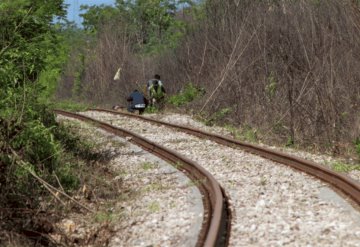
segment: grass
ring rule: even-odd
[[[261,177],[260,184],[260,185],[265,186],[267,182],[267,181],[266,177]]]
[[[207,179],[205,178],[201,179],[198,179],[192,180],[187,183],[187,187],[191,187],[196,186],[196,187],[202,184],[206,183]]]
[[[233,137],[233,138],[238,139],[242,139],[242,135],[240,130],[229,124],[226,124],[224,127],[226,130],[230,132]]]
[[[225,118],[226,117],[233,111],[231,107],[225,107],[227,108],[223,108],[211,114],[211,116],[206,119],[205,120],[204,122],[206,126],[213,126],[217,123],[224,120]]]
[[[356,153],[358,154],[359,160],[360,158],[360,137],[356,138],[354,145],[355,144]]]
[[[158,183],[153,183],[151,184],[150,184],[143,188],[144,193],[145,192],[154,191],[159,191],[164,189],[164,186],[162,184]]]
[[[172,201],[169,206],[171,209],[175,208],[177,205],[177,203],[173,201]]]
[[[237,182],[234,180],[229,180],[228,182],[231,188],[235,188],[237,186]]]
[[[184,165],[182,163],[178,162],[174,164],[173,163],[173,167],[179,170],[183,168]]]
[[[186,84],[184,88],[182,89],[180,93],[172,96],[167,100],[168,102],[169,103],[175,106],[179,107],[191,102],[197,98],[203,95],[204,95],[205,91],[202,88],[195,86],[190,82],[191,83]]]
[[[246,140],[250,142],[256,142],[258,141],[257,130],[258,129],[252,128],[249,126],[245,126],[244,130],[244,134],[245,140]]]
[[[159,109],[153,106],[149,106],[145,108],[145,113],[150,114],[158,113],[159,111]]]
[[[343,173],[347,173],[354,170],[360,170],[360,165],[351,165],[340,162],[337,162],[331,165],[331,166],[334,171]]]
[[[156,168],[157,166],[156,164],[148,162],[144,162],[142,165],[143,170],[148,171]]]
[[[117,201],[124,201],[131,200],[135,195],[136,197],[137,192],[133,190],[128,190],[130,191],[126,191],[121,193],[120,194],[117,199],[119,200]]]
[[[75,112],[80,111],[84,111],[91,107],[91,106],[86,104],[72,101],[68,100],[69,101],[59,101],[52,104],[51,107],[53,109],[60,109]]]
[[[234,138],[240,140],[248,141],[253,143],[258,142],[259,138],[258,137],[258,133],[257,129],[253,128],[248,125],[243,126],[245,127],[237,128],[231,125],[228,124],[224,126],[225,129],[230,132],[233,137]]]
[[[114,220],[114,217],[112,213],[101,211],[103,212],[98,212],[95,216],[95,222],[99,223],[110,222]]]
[[[152,202],[149,206],[149,208],[150,212],[155,213],[155,212],[159,212],[160,210],[160,204],[157,202]]]

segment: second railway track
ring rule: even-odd
[[[95,119],[81,115],[59,110],[55,113],[65,116],[88,122],[108,132],[119,136],[128,138],[129,141],[154,154],[162,159],[171,163],[187,174],[194,181],[201,181],[195,184],[203,195],[203,202],[207,215],[203,220],[203,226],[198,239],[196,246],[226,246],[228,241],[228,228],[230,213],[227,207],[228,204],[224,194],[219,184],[210,173],[196,163],[182,155],[159,145],[144,138],[131,131],[113,126],[104,122],[99,121]]]
[[[302,246],[306,245],[337,246],[359,246],[360,230],[359,215],[355,213],[350,216],[349,211],[343,212],[342,208],[320,197],[328,195],[335,197],[326,185],[308,176],[279,165],[251,156],[239,151],[238,146],[246,150],[306,172],[321,179],[327,183],[331,184],[352,198],[357,205],[360,201],[360,188],[357,182],[312,163],[297,158],[254,146],[238,142],[227,138],[198,131],[184,126],[182,131],[210,139],[216,142],[231,146],[226,148],[209,140],[200,142],[196,138],[183,134],[177,134],[177,138],[172,138],[174,131],[164,127],[156,127],[148,123],[140,124],[143,120],[150,121],[155,120],[142,119],[138,116],[123,114],[119,117],[116,112],[96,110],[85,114],[95,116],[114,125],[120,125],[146,136],[156,142],[160,142],[169,148],[174,149],[197,161],[214,175],[231,197],[231,205],[234,215],[232,226],[230,242],[230,246],[278,246],[289,245]],[[161,138],[156,138],[154,133],[160,133]],[[222,156],[216,160],[215,156]],[[136,117],[140,120],[132,120]],[[171,128],[177,128],[174,124]]]

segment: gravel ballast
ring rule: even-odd
[[[203,221],[203,210],[202,195],[192,181],[182,173],[166,162],[130,143],[125,139],[112,135],[80,121],[71,119],[71,122],[77,122],[87,137],[100,144],[101,152],[106,152],[112,157],[109,164],[112,170],[119,175],[114,180],[121,180],[126,190],[121,193],[122,197],[116,205],[109,206],[109,210],[113,213],[116,220],[112,220],[114,235],[109,242],[109,247],[126,246],[195,246]],[[59,122],[69,118],[58,116]]]
[[[141,121],[99,112],[87,112],[83,114],[135,132],[166,147],[177,151],[200,164],[211,173],[221,184],[230,198],[230,202],[233,215],[230,246],[360,246],[360,214],[339,197],[325,184],[303,173],[296,171],[285,166],[244,152],[240,150],[223,146],[210,141],[204,141],[192,136],[163,127],[154,125]],[[181,124],[180,120],[175,124]]]
[[[166,122],[195,128],[211,133],[217,134],[232,138],[233,134],[227,129],[216,126],[207,126],[203,123],[195,120],[188,115],[184,115],[171,113],[169,114],[149,114],[148,117],[153,118]],[[275,150],[287,153],[322,165],[327,167],[331,169],[337,164],[352,162],[354,160],[337,159],[330,155],[318,154],[306,152],[290,148],[271,146],[260,143],[258,145]],[[342,172],[353,179],[360,182],[360,170],[351,170]]]

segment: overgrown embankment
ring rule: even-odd
[[[120,22],[102,26],[97,33],[98,41],[94,51],[85,59],[84,80],[80,83],[85,89],[82,95],[88,100],[107,105],[118,103],[126,104],[125,97],[135,87],[142,89],[147,79],[155,73],[160,73],[170,94],[178,93],[189,81],[196,87],[205,89],[206,94],[186,107],[208,118],[216,119],[220,124],[228,123],[237,126],[246,127],[266,139],[290,145],[297,144],[331,150],[335,153],[353,152],[354,144],[360,134],[360,78],[358,53],[360,53],[360,15],[358,3],[353,1],[322,0],[318,1],[252,1],[248,0],[232,1],[208,0],[201,4],[182,9],[175,17],[181,21],[183,29],[175,45],[154,53],[148,52],[150,45],[146,40],[138,38],[141,32],[131,28],[136,17],[128,17]],[[113,81],[113,75],[120,66],[122,75],[119,81]],[[159,36],[147,34],[149,38]]]
[[[176,56],[178,63],[176,70],[181,69],[181,74],[190,75],[190,80],[206,88],[207,93],[203,99],[194,106],[197,110],[213,113],[229,108],[227,119],[234,124],[247,125],[259,130],[263,134],[279,138],[289,144],[297,143],[326,145],[337,152],[343,144],[352,144],[360,134],[360,77],[358,56],[360,49],[360,13],[358,7],[350,1],[280,1],[276,2],[260,1],[251,1],[227,2],[212,0],[205,4],[206,17],[197,27],[197,31],[186,37],[183,48],[178,50]]]
[[[0,246],[51,246],[56,245],[47,234],[54,231],[54,224],[64,212],[63,208],[67,209],[74,205],[70,203],[68,208],[64,206],[68,200],[66,193],[70,194],[77,191],[82,181],[82,177],[78,173],[82,168],[80,161],[82,157],[89,161],[98,155],[72,133],[57,124],[49,106],[56,86],[57,79],[60,73],[62,64],[66,61],[66,49],[63,45],[60,26],[53,23],[55,17],[63,17],[65,12],[62,0],[51,1],[39,0],[34,1],[24,0],[5,0],[0,2],[0,143]]]

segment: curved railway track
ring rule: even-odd
[[[280,152],[250,144],[215,134],[184,126],[169,123],[137,115],[124,112],[121,112],[104,109],[89,109],[89,110],[109,113],[139,119],[150,122],[155,124],[162,125],[179,130],[198,137],[208,139],[217,142],[217,143],[231,147],[235,147],[260,156],[291,167],[318,178],[326,183],[330,184],[335,188],[350,197],[356,204],[360,206],[360,184],[351,178],[335,172],[326,167],[322,166],[310,161],[306,160]]]
[[[103,112],[113,114],[134,118],[144,121],[151,122],[152,124],[163,125],[202,138],[208,139],[223,145],[238,149],[242,149],[246,151],[283,164],[304,172],[321,180],[330,185],[338,191],[340,191],[352,199],[353,204],[360,205],[360,187],[359,183],[343,175],[336,173],[325,167],[316,164],[312,162],[295,157],[279,152],[249,144],[238,141],[233,139],[187,127],[172,124],[132,114],[102,109],[91,109],[91,111]],[[207,237],[216,235],[217,236],[224,236],[224,229],[228,228],[229,231],[230,224],[226,224],[225,220],[217,221],[219,225],[211,228],[211,225],[216,223],[210,221],[210,219],[205,219],[202,236],[199,237],[198,245],[211,246],[218,246],[220,240],[224,246],[227,242],[221,237],[216,240],[212,237],[211,241],[207,240]],[[209,229],[222,229],[222,233],[218,232],[214,233],[215,232],[210,233]],[[208,200],[214,209],[214,199],[210,196]],[[142,146],[148,150],[153,150],[157,153],[157,148]],[[70,116],[72,114],[60,111],[56,111],[59,113]],[[88,121],[94,121],[87,117],[82,116],[83,120]],[[172,162],[179,162],[172,159],[161,157]],[[105,128],[113,128],[110,124],[105,124]],[[223,210],[222,217],[226,215]],[[215,219],[218,217],[209,217],[210,218]],[[226,208],[223,204],[222,209]],[[150,145],[156,144],[150,142]],[[126,132],[124,136],[128,136]]]
[[[92,124],[110,133],[126,138],[131,142],[154,154],[162,159],[174,164],[177,168],[183,171],[190,178],[197,181],[201,181],[197,186],[203,195],[203,201],[208,217],[204,217],[202,229],[197,242],[197,246],[226,246],[228,239],[228,232],[230,212],[227,207],[226,197],[219,184],[210,173],[196,163],[180,154],[159,145],[144,138],[133,132],[117,127],[111,125],[86,116],[60,110],[55,110],[55,113],[87,122]]]

